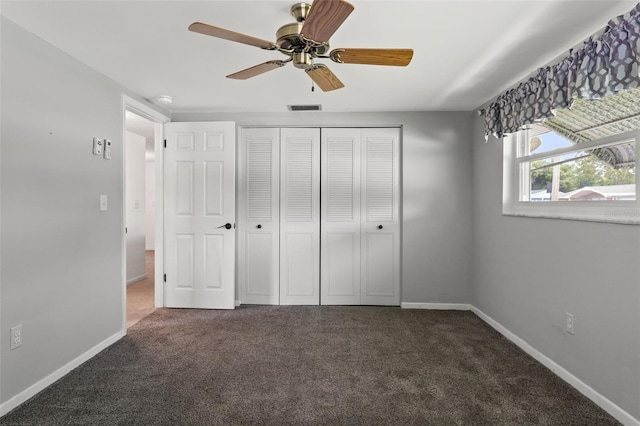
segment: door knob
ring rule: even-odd
[[[260,225],[259,223],[256,227],[259,229],[263,228],[262,227],[261,223]]]
[[[379,225],[378,228],[379,229],[383,229],[383,225]]]
[[[223,228],[230,229],[232,228],[232,224],[231,223],[227,223],[224,225],[222,225],[216,228]]]

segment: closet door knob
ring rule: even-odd
[[[383,229],[383,225],[379,225],[378,228],[379,229]]]
[[[259,223],[256,227],[259,229],[263,228],[262,227],[261,223],[260,225]]]

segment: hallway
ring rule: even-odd
[[[151,313],[155,310],[154,303],[154,266],[155,252],[149,249],[146,253],[145,266],[147,278],[143,280],[127,285],[127,329]]]

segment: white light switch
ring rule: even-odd
[[[96,155],[102,155],[103,151],[103,140],[100,138],[94,137],[93,140],[93,154]]]
[[[110,160],[111,159],[112,141],[107,139],[105,139],[104,142],[104,159]]]
[[[107,195],[100,195],[100,211],[107,211],[108,209],[108,199]]]

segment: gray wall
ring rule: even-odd
[[[122,299],[123,295],[121,234],[122,196],[122,118],[121,103],[122,87],[3,18],[1,24],[2,95],[1,210],[1,241],[2,262],[0,294],[0,403],[6,401],[98,344],[121,331],[123,324]],[[113,140],[113,160],[107,161],[92,155],[92,139],[95,135]],[[15,350],[9,351],[9,330],[17,324],[23,324],[23,346]],[[99,194],[109,195],[109,211],[99,212]]]
[[[476,307],[636,418],[640,417],[640,227],[635,226],[549,219],[539,219],[502,216],[502,142],[491,137],[488,143],[484,143],[482,121],[476,118],[473,131],[473,257],[471,275],[471,301]],[[575,336],[565,332],[565,316],[567,312],[575,314]]]
[[[469,135],[472,118],[471,113],[438,112],[338,113],[313,112],[272,114],[208,113],[174,114],[171,121],[234,121],[241,126],[261,125],[280,126],[294,125],[325,126],[344,126],[403,125],[403,186],[402,301],[419,303],[432,302],[469,303],[469,273],[471,230],[471,204]]]

